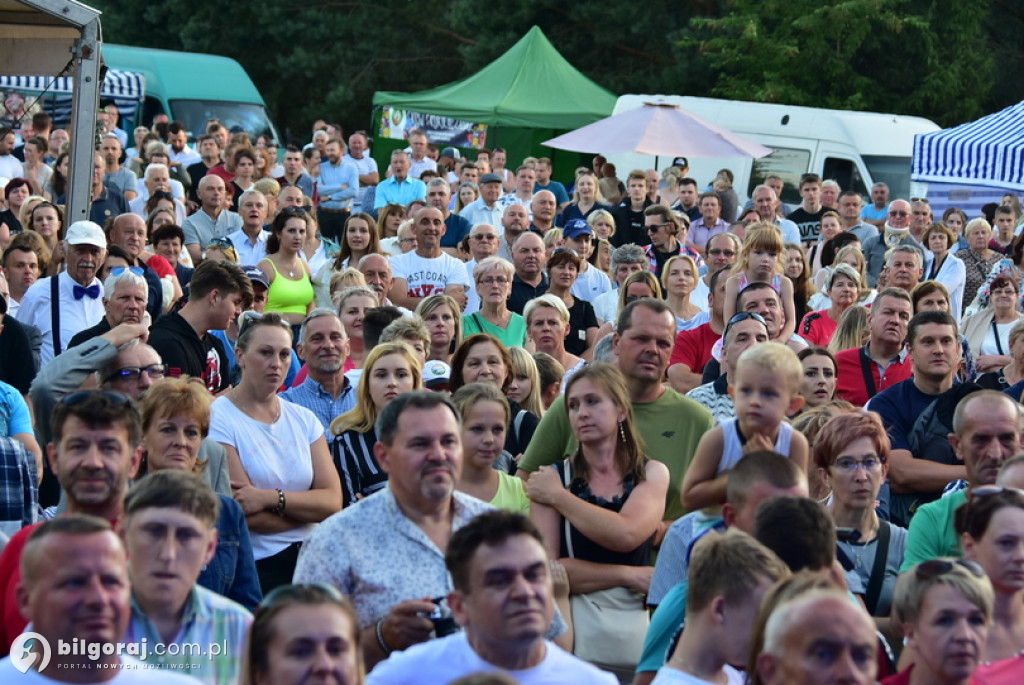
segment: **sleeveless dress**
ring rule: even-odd
[[[782,285],[781,274],[775,273],[770,284],[772,288],[781,295],[782,293]],[[740,292],[750,284],[746,273],[745,271],[740,273],[741,278],[737,286],[737,293]]]
[[[268,291],[266,311],[293,314],[306,314],[309,303],[314,299],[314,291],[313,284],[303,271],[301,280],[292,280],[282,275],[272,260],[267,259],[275,273],[275,278]]]
[[[738,419],[731,419],[721,423],[724,435],[724,445],[721,458],[715,476],[719,477],[731,471],[743,456],[743,445],[738,428]],[[792,425],[786,422],[781,422],[779,432],[774,448],[777,453],[788,457],[793,430]]]

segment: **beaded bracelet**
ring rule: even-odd
[[[382,618],[377,622],[375,631],[379,647],[386,656],[391,654],[393,650],[389,648],[384,639],[382,625],[383,627],[384,618]]]
[[[277,489],[278,499],[278,503],[276,507],[270,512],[283,518],[286,504],[286,499],[284,491],[280,489]]]

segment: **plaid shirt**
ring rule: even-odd
[[[182,646],[187,644],[198,645],[199,654],[183,649],[176,655],[158,655],[153,652],[154,645],[165,643],[159,632],[139,606],[133,593],[131,601],[131,620],[124,642],[140,643],[144,637],[147,641],[148,654],[142,661],[158,668],[172,668],[209,685],[230,685],[238,682],[241,676],[244,652],[252,616],[244,607],[196,584],[186,601],[181,624],[171,644]],[[221,649],[220,655],[209,655],[210,649]],[[188,664],[189,668],[185,671],[182,666]]]
[[[10,536],[25,526],[35,523],[38,519],[38,498],[35,459],[25,448],[21,442],[11,437],[0,437],[0,531]]]

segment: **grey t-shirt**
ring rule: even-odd
[[[880,521],[881,525],[890,526],[890,536],[888,556],[886,560],[885,574],[877,606],[874,612],[874,616],[889,616],[894,588],[905,553],[907,536],[907,530],[885,521]],[[839,541],[839,546],[855,565],[854,569],[846,573],[847,582],[852,593],[866,595],[870,577],[878,547],[878,536],[867,544]]]

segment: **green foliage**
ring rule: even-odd
[[[976,37],[989,10],[989,0],[965,3],[948,0],[845,0],[824,2],[814,0],[733,0],[725,16],[696,18],[691,22],[696,35],[684,40],[684,45],[698,50],[718,77],[711,92],[718,97],[846,109],[856,109],[922,115],[947,126],[980,115],[995,64],[988,52],[978,47]]]
[[[281,130],[304,140],[315,117],[340,121],[348,131],[369,126],[373,93],[378,90],[417,91],[467,77],[505,51],[537,24],[565,57],[584,74],[614,93],[671,93],[902,113],[929,117],[943,125],[954,125],[1000,108],[1024,98],[1019,74],[1024,64],[1024,4],[1014,0],[716,0],[621,2],[527,0],[497,4],[492,0],[437,0],[428,4],[279,0],[253,5],[225,5],[187,0],[156,4],[145,0],[90,0],[101,10],[105,41],[227,55],[239,60],[254,79]]]

